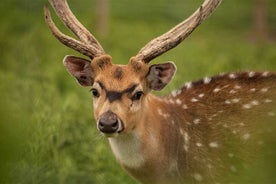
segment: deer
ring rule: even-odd
[[[116,158],[124,170],[137,181],[143,183],[228,183],[239,181],[238,176],[242,176],[252,163],[267,140],[263,135],[271,134],[275,139],[276,95],[276,71],[243,71],[223,73],[191,82],[186,82],[184,86],[164,96],[153,95],[152,91],[160,91],[171,81],[176,71],[176,65],[172,62],[149,65],[150,61],[177,46],[195,30],[204,20],[211,15],[221,2],[221,0],[205,0],[197,10],[185,20],[160,36],[153,39],[142,48],[136,56],[130,57],[128,64],[113,64],[111,56],[107,54],[94,36],[79,22],[70,9],[66,0],[50,0],[51,5],[60,19],[75,35],[78,39],[68,36],[60,31],[52,20],[50,12],[47,6],[44,7],[45,20],[52,34],[63,44],[89,58],[86,59],[70,55],[65,56],[63,63],[67,70],[77,81],[82,87],[90,87],[93,98],[94,117],[98,131],[106,137]]]

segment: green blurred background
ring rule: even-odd
[[[97,132],[93,117],[89,89],[82,88],[68,75],[61,61],[66,54],[80,55],[74,51],[62,45],[53,37],[45,24],[43,16],[43,7],[47,0],[2,0],[0,6],[0,143],[0,183],[20,183],[27,184],[48,183],[71,184],[78,183],[136,183],[120,167],[112,154],[106,139]],[[254,70],[276,70],[276,0],[265,0],[265,18],[262,22],[264,26],[256,27],[256,5],[258,0],[225,0],[211,17],[205,22],[183,43],[175,49],[161,56],[152,62],[174,61],[179,69],[173,81],[160,95],[181,86],[185,82],[227,71]],[[68,0],[73,11],[78,18],[100,41],[107,53],[111,54],[115,63],[127,63],[129,58],[137,53],[139,49],[151,39],[166,31],[192,13],[202,2],[201,0],[110,0],[104,25],[99,24],[99,1],[93,0]],[[70,34],[58,20],[56,16],[53,16],[61,29]]]

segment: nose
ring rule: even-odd
[[[112,111],[108,111],[104,113],[100,118],[98,124],[98,128],[101,132],[109,134],[118,132],[119,126],[120,128],[119,123],[120,123],[118,119],[116,113],[115,115]]]

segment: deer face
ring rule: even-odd
[[[173,76],[176,69],[174,63],[168,63],[149,66],[143,62],[139,62],[131,60],[127,65],[114,65],[111,61],[111,57],[105,55],[93,59],[91,63],[87,60],[72,56],[65,56],[64,63],[71,76],[72,74],[82,86],[88,86],[92,87],[91,91],[93,96],[94,116],[97,122],[97,129],[108,136],[115,135],[115,134],[131,132],[137,125],[137,124],[143,115],[144,107],[146,107],[148,93],[152,90],[161,90],[169,83]]]

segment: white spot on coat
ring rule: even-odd
[[[218,148],[218,143],[216,142],[210,142],[209,145],[211,148]]]
[[[192,82],[188,82],[184,85],[188,88],[186,89],[190,89],[192,86]]]
[[[263,92],[263,93],[268,91],[268,88],[263,88],[262,87],[261,92]]]
[[[185,103],[182,107],[184,109],[188,109],[188,107]]]
[[[271,103],[273,101],[270,99],[265,99],[264,102],[267,103]]]
[[[191,102],[198,102],[198,99],[194,98],[193,99],[192,97]]]
[[[231,100],[233,103],[237,103],[241,100],[239,98],[235,98]]]
[[[198,142],[196,144],[197,147],[202,147],[202,144]]]
[[[202,93],[197,96],[200,98],[204,97],[204,93]]]
[[[211,79],[212,78],[206,77],[203,79],[204,84],[206,84],[210,83]]]
[[[245,140],[248,140],[250,138],[250,134],[248,133],[245,134],[241,137]]]
[[[193,176],[195,180],[200,182],[204,179],[203,178],[199,173],[195,173]]]
[[[231,79],[235,79],[237,77],[236,74],[232,73],[230,74],[229,75],[230,80]]]
[[[263,72],[262,75],[263,77],[267,77],[269,74],[269,72],[267,71]]]
[[[248,75],[250,78],[255,76],[255,72],[251,71],[248,73]]]
[[[252,106],[249,104],[245,104],[241,107],[244,109],[250,109]]]
[[[176,99],[176,104],[181,105],[182,101],[180,99]]]
[[[200,123],[200,119],[194,119],[193,122],[195,124],[199,124]]]
[[[212,91],[215,93],[216,93],[221,90],[220,88],[216,88]]]

